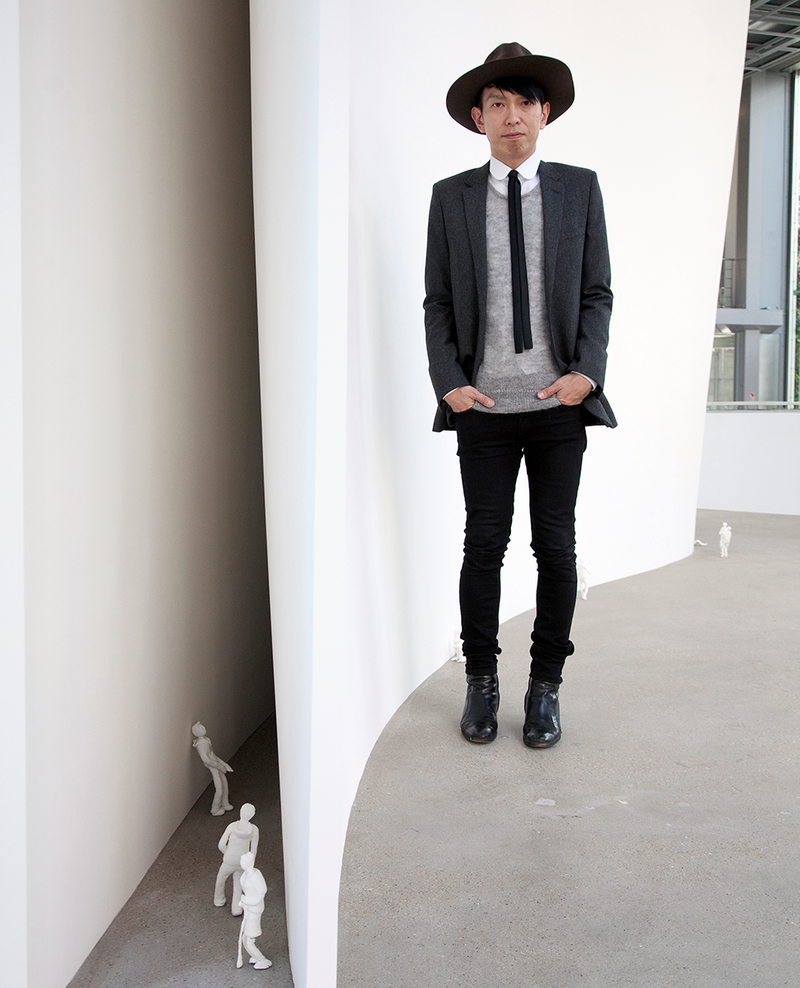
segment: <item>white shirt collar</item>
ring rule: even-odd
[[[538,185],[540,180],[538,173],[541,158],[537,150],[516,169],[520,177],[521,191],[523,195],[533,191]],[[489,182],[496,191],[505,196],[508,194],[508,175],[512,169],[508,166],[492,156],[489,162]]]
[[[516,170],[520,177],[521,182],[534,179],[537,175],[541,159],[538,151],[535,151],[531,156],[518,166]],[[489,163],[491,175],[499,181],[506,180],[509,173],[512,169],[507,165],[492,156]]]

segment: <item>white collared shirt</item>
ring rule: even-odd
[[[540,183],[538,171],[541,160],[539,153],[536,151],[516,169],[520,178],[521,194],[524,195],[534,190]],[[508,175],[512,169],[507,165],[492,156],[489,162],[489,182],[496,191],[504,197],[508,196]]]

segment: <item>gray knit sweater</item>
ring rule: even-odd
[[[477,389],[496,401],[491,410],[477,402],[473,407],[477,410],[490,413],[514,413],[531,411],[559,406],[558,398],[553,397],[543,400],[536,398],[537,392],[553,383],[560,375],[552,356],[544,290],[543,221],[541,185],[522,197],[522,208],[533,348],[517,355],[514,345],[508,201],[489,184],[487,197],[486,228],[488,276],[486,337],[483,359],[473,384]]]

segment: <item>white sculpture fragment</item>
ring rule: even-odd
[[[577,563],[578,592],[582,600],[588,599],[588,590],[589,586],[588,579],[591,574],[582,559],[578,558]]]
[[[720,531],[719,529],[720,543],[720,553],[721,557],[726,558],[728,555],[728,548],[730,544],[732,534],[732,530],[726,522],[723,522]]]
[[[252,854],[254,860],[257,852],[259,836],[258,828],[250,822],[255,813],[255,807],[247,802],[240,808],[240,819],[228,825],[218,844],[218,848],[223,855],[223,860],[217,875],[214,894],[214,905],[220,907],[226,904],[225,884],[228,878],[233,874],[233,890],[231,904],[232,915],[242,915],[242,909],[240,904],[242,871],[240,863],[242,856],[248,853]]]
[[[227,763],[214,754],[211,741],[207,736],[205,727],[198,721],[192,728],[192,733],[196,736],[193,745],[197,750],[202,762],[210,771],[215,787],[215,794],[212,804],[211,815],[219,816],[234,808],[229,801],[229,791],[226,773],[234,771]]]
[[[259,970],[269,968],[273,963],[264,956],[255,944],[255,939],[262,935],[261,918],[264,908],[264,898],[267,891],[267,886],[262,874],[255,866],[255,858],[253,853],[249,852],[240,857],[240,866],[242,871],[241,882],[242,893],[240,903],[243,918],[239,934],[237,968],[243,966],[242,945],[250,956],[249,963]]]
[[[465,663],[466,659],[463,653],[463,643],[461,637],[460,628],[456,627],[453,631],[450,641],[450,652],[449,656],[451,661]]]

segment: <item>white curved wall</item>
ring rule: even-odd
[[[429,433],[434,407],[423,346],[421,300],[427,208],[432,181],[486,160],[486,144],[449,121],[443,99],[450,82],[504,40],[563,57],[574,69],[577,103],[541,140],[542,156],[594,167],[605,193],[617,297],[607,391],[622,424],[617,431],[593,430],[579,510],[579,548],[597,583],[665,564],[691,551],[706,385],[743,59],[747,0],[680,0],[670,5],[582,0],[564,8],[510,0],[497,28],[484,3],[467,0],[411,0],[399,6],[365,0],[252,0],[256,217],[267,500],[290,942],[297,988],[330,988],[335,982],[336,914],[339,868],[348,812],[363,765],[379,731],[407,693],[445,658],[445,642],[455,623],[462,517],[453,438]],[[530,567],[523,535],[505,570],[505,614],[530,607]]]

